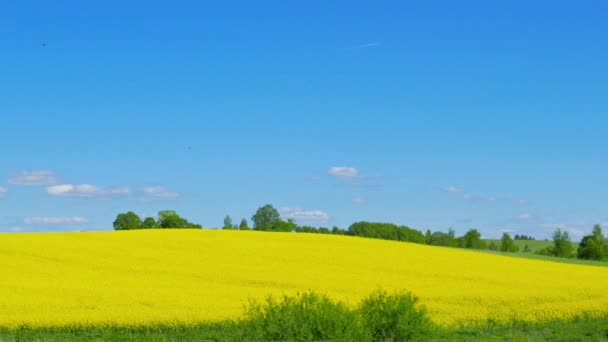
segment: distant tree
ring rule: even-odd
[[[240,223],[239,225],[239,229],[242,230],[250,230],[250,228],[249,228],[247,220],[244,218],[243,218]]]
[[[428,228],[425,234],[425,240],[426,244],[431,244],[432,234],[431,230],[429,229]]]
[[[297,229],[298,225],[296,224],[294,219],[291,218],[286,221],[284,221],[280,219],[276,222],[274,224],[271,230],[271,231],[284,232],[288,232],[297,231]]]
[[[233,225],[231,217],[228,215],[226,215],[223,222],[224,222],[223,229],[233,229]]]
[[[141,229],[142,222],[139,216],[130,210],[129,212],[125,213],[118,214],[114,222],[113,221],[113,226],[115,230],[124,230]]]
[[[573,248],[568,232],[559,228],[553,233],[553,254],[558,257],[562,257],[567,258],[573,256]]]
[[[335,225],[332,229],[331,233],[335,235],[344,235],[345,233],[345,231],[336,226]]]
[[[252,220],[254,224],[254,230],[269,231],[275,230],[275,226],[280,220],[280,216],[278,212],[272,205],[269,204],[262,207],[260,207],[252,217]]]
[[[505,232],[502,237],[501,240],[500,247],[500,251],[505,252],[516,252],[520,249],[519,248],[514,242],[511,238],[509,234]]]
[[[455,230],[453,228],[449,228],[448,231],[447,235],[451,237],[450,238],[454,239],[455,237]]]
[[[481,239],[481,235],[478,230],[474,229],[471,229],[463,236],[464,248],[477,249],[485,249],[485,244]]]
[[[146,217],[143,222],[141,226],[143,228],[149,229],[152,228],[156,228],[157,226],[156,220],[152,217]]]
[[[499,249],[497,244],[493,241],[491,241],[488,247],[488,249],[494,251],[498,251],[498,249]]]
[[[201,225],[191,223],[177,214],[174,210],[163,210],[158,213],[158,221],[157,225],[162,228],[202,228]]]
[[[449,233],[446,233],[437,231],[432,233],[428,241],[429,246],[430,245],[439,246],[451,246],[454,244],[453,241],[454,240]]]
[[[593,231],[591,235],[584,236],[579,245],[578,250],[578,257],[582,259],[595,260],[601,260],[608,259],[608,241],[603,234],[602,229],[600,225],[594,225]]]
[[[324,234],[331,234],[331,231],[326,227],[321,227],[318,229],[319,233]]]
[[[524,247],[523,252],[525,253],[529,253],[531,251],[528,244],[527,243]]]

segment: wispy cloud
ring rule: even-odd
[[[331,176],[339,178],[356,178],[361,177],[361,175],[358,169],[354,167],[346,166],[335,166],[329,168],[328,173]]]
[[[10,228],[9,227],[9,231],[14,232],[23,232],[25,229],[19,226],[15,226]]]
[[[0,187],[0,198],[4,198],[8,192],[8,190],[2,187]]]
[[[161,186],[147,186],[149,187],[144,187],[143,191],[146,195],[154,197],[167,198],[172,198],[179,197],[180,194],[165,187]]]
[[[453,186],[449,186],[445,188],[442,190],[449,193],[460,193],[464,192],[464,189]]]
[[[367,199],[359,197],[356,197],[352,199],[352,202],[356,204],[363,204],[367,203]]]
[[[527,213],[523,213],[523,214],[518,215],[518,219],[521,220],[528,220],[532,219],[532,216],[531,215]]]
[[[305,210],[301,208],[283,207],[279,209],[279,211],[283,217],[294,219],[296,220],[309,221],[313,221],[326,222],[329,218],[329,214],[323,211],[319,210]]]
[[[90,184],[58,184],[56,185],[48,186],[46,189],[47,194],[51,196],[72,197],[80,197],[87,198],[100,197],[127,196],[133,193],[132,189],[128,187],[101,188]]]
[[[369,42],[353,46],[353,48],[358,49],[364,49],[369,48],[378,47],[382,44],[379,42],[375,41],[373,42]]]
[[[29,225],[38,224],[82,224],[90,222],[87,218],[78,216],[73,216],[71,217],[29,217],[24,219],[24,223]]]
[[[30,186],[47,186],[59,183],[58,182],[56,175],[53,171],[43,170],[37,170],[35,171],[24,171],[16,175],[9,179],[9,184],[17,185]]]

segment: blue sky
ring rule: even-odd
[[[608,5],[603,1],[528,1],[330,2],[182,2],[176,8],[149,1],[123,3],[107,1],[96,7],[83,7],[82,2],[0,4],[0,231],[60,231],[109,229],[116,214],[130,209],[142,215],[154,215],[160,209],[173,209],[206,227],[218,227],[227,213],[236,221],[251,217],[257,207],[270,203],[302,224],[345,227],[357,220],[396,222],[420,229],[465,231],[476,227],[487,237],[498,237],[503,230],[546,238],[560,225],[578,239],[596,223],[608,223],[607,199],[608,189],[608,21],[604,20]]]

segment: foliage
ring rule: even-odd
[[[389,223],[380,223],[361,221],[352,224],[348,229],[348,235],[372,238],[420,243],[425,244],[426,242],[424,234],[417,230],[404,226],[399,226]]]
[[[499,246],[493,241],[491,241],[488,247],[488,249],[493,251],[497,251],[499,250]]]
[[[363,300],[358,309],[362,318],[361,320],[363,325],[369,333],[374,341],[411,341],[422,340],[428,337],[432,330],[432,324],[427,315],[425,309],[418,304],[418,299],[408,292],[404,292],[393,294],[389,294],[384,291],[379,290]]]
[[[505,252],[509,252],[513,253],[519,251],[519,247],[515,244],[508,233],[503,233],[503,235],[501,239],[500,250],[500,251]]]
[[[249,228],[247,220],[244,218],[243,218],[240,223],[239,226],[239,230],[250,230],[250,228]]]
[[[573,248],[568,232],[564,230],[557,228],[553,235],[553,243],[554,243],[552,251],[553,255],[559,257],[563,257],[568,258],[573,256]]]
[[[233,229],[233,225],[231,217],[228,215],[227,214],[223,221],[224,223],[222,229]]]
[[[603,234],[602,229],[600,225],[594,225],[593,231],[591,235],[584,236],[582,240],[579,245],[577,253],[579,258],[583,259],[592,260],[601,260],[608,259],[608,241]]]
[[[367,340],[356,313],[341,302],[333,300],[326,296],[317,294],[313,292],[305,292],[292,297],[284,296],[278,300],[268,296],[265,302],[251,302],[246,309],[244,318],[241,322],[244,329],[245,335],[248,340],[270,341],[352,341]]]
[[[276,225],[280,220],[280,216],[277,210],[271,205],[267,204],[266,206],[260,207],[252,217],[252,220],[254,224],[254,230],[269,231],[276,230]]]
[[[174,228],[181,229],[198,228],[202,228],[200,225],[192,223],[178,215],[175,211],[171,210],[163,210],[158,213],[158,226],[161,228]]]
[[[457,247],[457,242],[453,235],[447,233],[436,231],[438,232],[433,232],[428,239],[428,245],[441,246]],[[429,230],[427,233],[430,232]]]
[[[141,228],[146,229],[157,228],[158,226],[156,220],[152,217],[146,217],[142,223],[141,226]]]
[[[474,229],[470,229],[463,237],[463,240],[464,248],[475,249],[486,249],[485,242],[481,240],[481,235],[478,230]]]
[[[117,217],[113,223],[113,228],[116,230],[122,230],[141,229],[142,222],[139,216],[130,210],[129,212],[125,213],[118,214]]]

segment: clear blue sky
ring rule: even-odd
[[[353,1],[259,2],[181,2],[181,7],[168,7],[156,2],[99,2],[99,7],[83,7],[82,2],[25,2],[0,4],[0,231],[56,231],[109,229],[117,212],[132,210],[141,215],[154,215],[159,209],[172,209],[207,228],[221,226],[224,215],[249,219],[257,207],[270,203],[302,224],[345,227],[357,220],[389,221],[421,229],[465,231],[476,227],[487,237],[497,237],[503,230],[546,238],[559,225],[578,238],[596,223],[608,222],[608,4],[604,1],[501,1],[357,2]]]

